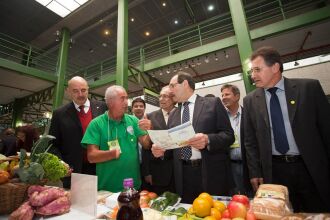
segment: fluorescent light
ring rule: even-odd
[[[36,1],[44,6],[45,6],[51,2],[53,0],[36,0]]]
[[[55,1],[52,1],[48,6],[47,4],[47,8],[59,15],[59,16],[64,17],[70,13],[70,11],[69,10],[65,8],[61,5]]]
[[[76,2],[73,0],[56,0],[56,1],[67,9],[71,11],[73,11],[79,7],[80,5]]]

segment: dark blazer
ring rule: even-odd
[[[325,203],[329,203],[330,193],[330,128],[330,107],[319,81],[307,79],[290,79],[284,78],[285,91],[287,102],[288,112],[293,134],[302,158],[319,192]],[[259,88],[247,95],[244,99],[244,116],[245,146],[250,178],[260,177],[264,178],[265,183],[272,183],[272,151],[270,125],[265,96],[264,89]]]
[[[57,149],[62,160],[69,164],[73,168],[73,172],[80,173],[82,172],[83,153],[83,149],[81,145],[81,141],[83,136],[83,132],[79,118],[73,102],[71,102],[57,109],[53,113],[49,134],[56,137],[53,144]],[[90,105],[92,113],[92,119],[102,114],[107,110],[107,105],[103,102],[90,100]]]
[[[160,186],[168,186],[172,180],[173,172],[173,150],[166,150],[163,158],[157,158],[152,155],[151,150],[144,150],[143,152],[144,154],[148,154],[148,170],[150,175],[152,175],[152,179],[153,185]],[[161,109],[155,111],[148,114],[147,113],[147,118],[152,121],[151,122],[153,127],[153,130],[166,130],[167,126]]]
[[[233,186],[233,181],[230,166],[229,150],[231,145],[234,141],[234,133],[232,128],[226,111],[219,98],[209,97],[201,97],[197,95],[193,115],[193,127],[196,133],[203,133],[208,135],[210,143],[207,147],[201,150],[202,162],[202,178],[203,190],[213,195],[228,195],[230,190]],[[182,195],[183,190],[182,179],[182,163],[180,159],[180,149],[174,149],[174,174],[176,190],[178,194]],[[181,124],[181,105],[176,109],[170,114],[168,124],[169,128],[171,128]]]

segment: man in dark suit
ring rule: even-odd
[[[232,127],[234,131],[235,139],[234,143],[230,147],[230,151],[231,167],[234,180],[236,186],[233,190],[233,194],[244,194],[253,197],[251,187],[249,182],[244,143],[244,133],[243,118],[242,114],[243,108],[239,103],[240,97],[240,91],[238,87],[234,85],[230,84],[226,84],[221,87],[221,100],[227,111]]]
[[[142,156],[144,164],[147,164],[147,168],[149,175],[150,180],[151,188],[150,190],[160,195],[162,193],[166,191],[175,192],[174,186],[173,167],[173,151],[169,150],[165,152],[163,157],[159,158],[153,156],[150,150],[144,150]],[[168,119],[170,112],[174,110],[175,101],[173,101],[173,97],[168,86],[164,86],[161,90],[159,98],[160,109],[147,114],[147,119],[142,119],[140,123],[149,120],[149,125],[147,129],[160,130],[167,130],[167,125]]]
[[[304,79],[288,79],[282,76],[283,66],[279,53],[271,47],[262,47],[253,53],[251,57],[252,68],[251,70],[252,78],[256,85],[257,89],[249,94],[244,99],[244,117],[245,145],[251,183],[256,191],[259,184],[266,183],[282,184],[288,187],[290,200],[295,212],[330,212],[330,174],[329,170],[330,164],[330,108],[320,84],[318,80]]]
[[[87,158],[86,150],[81,147],[81,141],[84,133],[90,121],[107,110],[107,106],[104,102],[89,100],[88,97],[88,85],[86,80],[81,77],[77,76],[69,80],[68,83],[67,93],[72,100],[73,101],[55,110],[52,117],[50,129],[50,134],[56,137],[53,143],[58,152],[60,157],[73,168],[73,172],[87,174],[95,175],[95,164],[88,163]],[[69,188],[70,186],[70,178],[68,178],[63,180],[64,187]]]
[[[174,95],[173,100],[182,104],[169,115],[168,127],[171,128],[181,124],[182,122],[191,121],[193,127],[196,133],[194,137],[189,139],[187,147],[175,149],[173,153],[174,161],[174,169],[175,187],[178,194],[182,197],[182,201],[186,203],[192,203],[194,199],[202,192],[207,192],[213,195],[228,195],[233,185],[233,181],[230,169],[229,148],[234,141],[234,136],[227,113],[219,98],[201,97],[194,93],[195,88],[195,84],[191,75],[183,72],[180,72],[171,79],[169,86]],[[159,146],[153,145],[152,153],[156,156],[162,156],[162,151]]]

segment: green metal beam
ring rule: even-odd
[[[251,37],[253,40],[281,33],[287,31],[295,29],[312,24],[318,22],[325,20],[330,18],[330,6],[327,6],[320,9],[314,10],[306,13],[277,22],[255,29],[250,32]]]
[[[237,44],[241,61],[243,73],[243,79],[245,87],[247,93],[255,89],[255,86],[252,85],[249,79],[248,73],[249,69],[249,58],[252,53],[252,45],[250,35],[243,4],[241,0],[228,0],[230,10],[236,37],[237,41]]]
[[[29,76],[43,80],[56,83],[57,81],[57,77],[51,73],[39,70],[31,67],[25,66],[16,62],[15,62],[1,58],[0,59],[0,67],[7,69]]]
[[[305,26],[328,19],[330,18],[330,6],[329,6],[309,12],[268,25],[258,28],[250,30],[250,34],[252,41],[260,38],[266,37]],[[227,38],[201,46],[194,48],[163,58],[158,59],[148,63],[144,63],[144,72],[145,72],[175,63],[179,62],[213,52],[235,46],[237,45],[236,36],[232,36]],[[92,88],[97,88],[115,81],[115,76],[111,75],[104,79],[96,81],[89,86]],[[139,69],[141,67],[136,67]]]
[[[69,45],[70,35],[69,30],[66,28],[62,28],[61,32],[62,34],[62,40],[59,52],[58,62],[57,75],[58,77],[53,100],[53,110],[57,108],[62,105],[64,94],[65,75],[67,66],[68,56]]]
[[[116,84],[119,85],[123,86],[127,91],[128,87],[128,0],[118,0],[118,15],[117,36],[117,59],[116,80]]]
[[[19,124],[23,122],[23,107],[24,107],[23,103],[23,99],[15,99],[13,106],[12,119],[12,127],[15,128],[19,126]]]

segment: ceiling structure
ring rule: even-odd
[[[33,0],[1,0],[0,5],[0,38],[6,39],[10,37],[22,42],[47,51],[48,55],[52,56],[56,62],[60,41],[56,41],[57,33],[63,27],[67,27],[71,32],[72,44],[69,53],[68,65],[71,72],[77,74],[79,70],[104,60],[113,58],[115,62],[116,51],[117,9],[117,1],[101,0],[91,0],[76,11],[64,18],[57,15]],[[228,0],[129,0],[129,25],[128,30],[129,48],[134,48],[179,32],[218,16],[230,16]],[[271,45],[277,48],[286,61],[290,61],[321,54],[326,54],[330,52],[330,19],[327,20],[253,41],[253,48],[265,45]],[[196,81],[202,81],[235,73],[241,72],[241,65],[237,47],[233,46],[224,50],[214,52],[198,57],[148,71],[151,81],[152,77],[160,83],[166,84],[176,71],[181,69],[194,75]],[[280,2],[285,5],[303,5],[300,10],[288,9],[285,16],[293,16],[330,5],[329,1],[287,0],[276,1],[264,0],[242,0],[245,7],[249,9],[246,13],[249,23],[249,28],[252,29],[284,19],[280,16],[271,14],[274,2]],[[40,79],[0,67],[0,104],[7,104],[12,102],[16,99],[25,97],[54,86],[55,82]],[[129,90],[130,96],[140,95],[145,83],[137,83],[130,79],[129,84]],[[52,101],[48,100],[42,104],[38,103],[25,109],[27,113],[40,109],[41,112],[49,110]],[[102,97],[108,84],[93,88],[91,92]],[[219,39],[235,35],[229,22],[230,29],[226,35],[218,37]],[[0,47],[0,58],[12,60],[8,53],[1,53],[2,47]],[[265,13],[253,9],[264,7],[270,12]],[[99,75],[88,79],[92,82],[99,79]],[[55,75],[56,69],[50,69],[49,72]],[[10,114],[6,114],[6,123],[10,119]],[[212,4],[214,9],[210,11],[208,7]],[[144,35],[147,30],[151,34],[148,36]],[[109,31],[108,35],[104,34],[105,29]],[[257,21],[263,19],[265,20],[261,23]],[[269,3],[269,9],[265,6]],[[0,117],[0,123],[4,117]],[[166,6],[162,6],[165,1]]]

